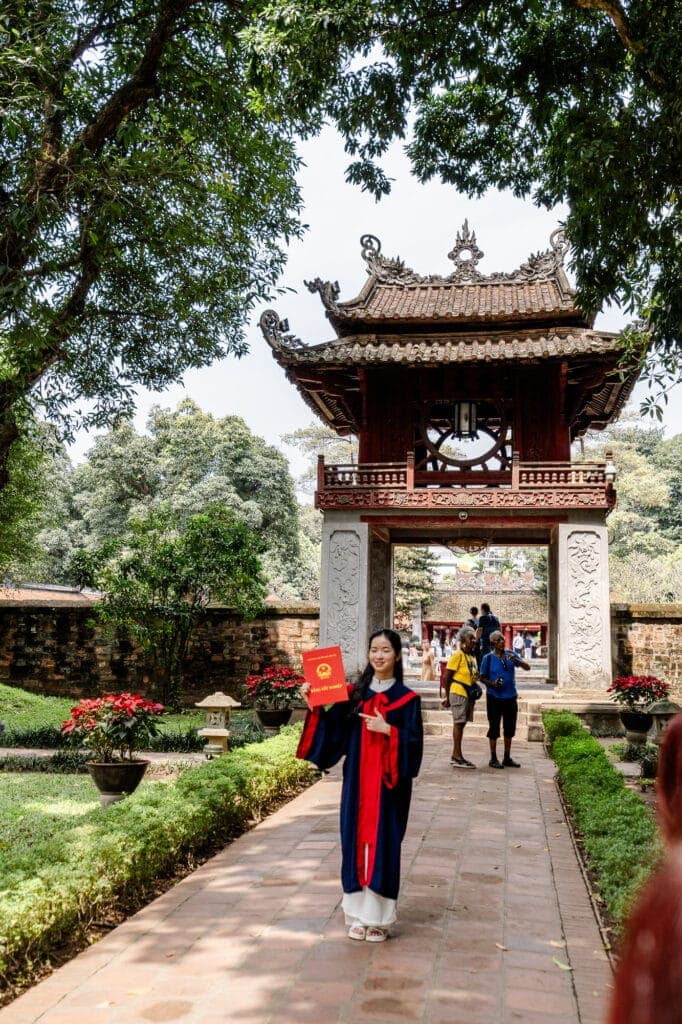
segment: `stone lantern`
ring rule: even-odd
[[[207,742],[203,750],[208,759],[226,753],[228,749],[228,740],[230,733],[229,726],[231,709],[241,707],[241,704],[225,693],[218,691],[206,697],[194,705],[199,708],[204,708],[206,712],[206,726],[197,730],[199,736],[206,738]]]
[[[650,714],[654,720],[652,740],[657,746],[661,743],[667,726],[670,720],[682,711],[680,706],[667,698],[663,698],[654,702],[646,708],[646,713]]]

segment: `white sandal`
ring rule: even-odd
[[[348,930],[347,934],[350,939],[361,941],[365,940],[367,930],[365,926],[359,923],[354,923]]]
[[[384,942],[387,938],[387,929],[385,928],[371,926],[366,929],[365,939],[369,942]]]

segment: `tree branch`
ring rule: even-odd
[[[636,57],[641,57],[644,51],[644,43],[633,35],[632,29],[626,12],[619,0],[570,0],[575,6],[585,9],[595,10],[607,15],[612,22],[626,50]],[[655,87],[667,87],[666,79],[655,71],[650,64],[645,63],[644,68],[646,74]]]
[[[613,23],[623,44],[627,50],[637,57],[643,49],[643,44],[634,38],[627,15],[619,0],[571,0],[575,5],[582,8],[600,11],[608,16]]]
[[[158,92],[158,72],[164,52],[181,19],[199,0],[170,0],[163,5],[157,21],[150,34],[143,54],[133,74],[109,99],[91,121],[58,158],[50,145],[38,158],[33,179],[26,193],[24,205],[33,209],[21,232],[13,228],[7,229],[0,239],[0,251],[5,265],[0,276],[0,281],[5,289],[10,288],[22,271],[29,257],[30,243],[40,223],[39,200],[47,194],[54,200],[64,193],[78,163],[79,156],[85,150],[95,154],[115,135],[122,122],[132,111],[142,109]],[[49,121],[49,105],[46,114],[46,126]]]

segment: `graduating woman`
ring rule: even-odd
[[[343,908],[350,939],[378,942],[386,940],[388,928],[395,920],[400,877],[400,848],[407,824],[413,779],[421,766],[423,739],[420,697],[403,684],[401,637],[392,629],[383,629],[370,636],[369,662],[356,687],[349,687],[349,701],[333,705],[327,710],[317,708],[309,710],[297,754],[325,770],[344,758],[340,820],[342,851]],[[310,689],[307,683],[301,687],[304,694]]]

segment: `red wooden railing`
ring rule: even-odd
[[[323,455],[318,459],[317,491],[384,488],[411,491],[426,487],[505,487],[513,491],[551,488],[558,489],[604,488],[607,484],[605,463],[589,462],[574,463],[567,462],[519,463],[518,454],[514,453],[511,470],[487,471],[415,471],[413,454],[409,453],[406,462],[325,465]]]

